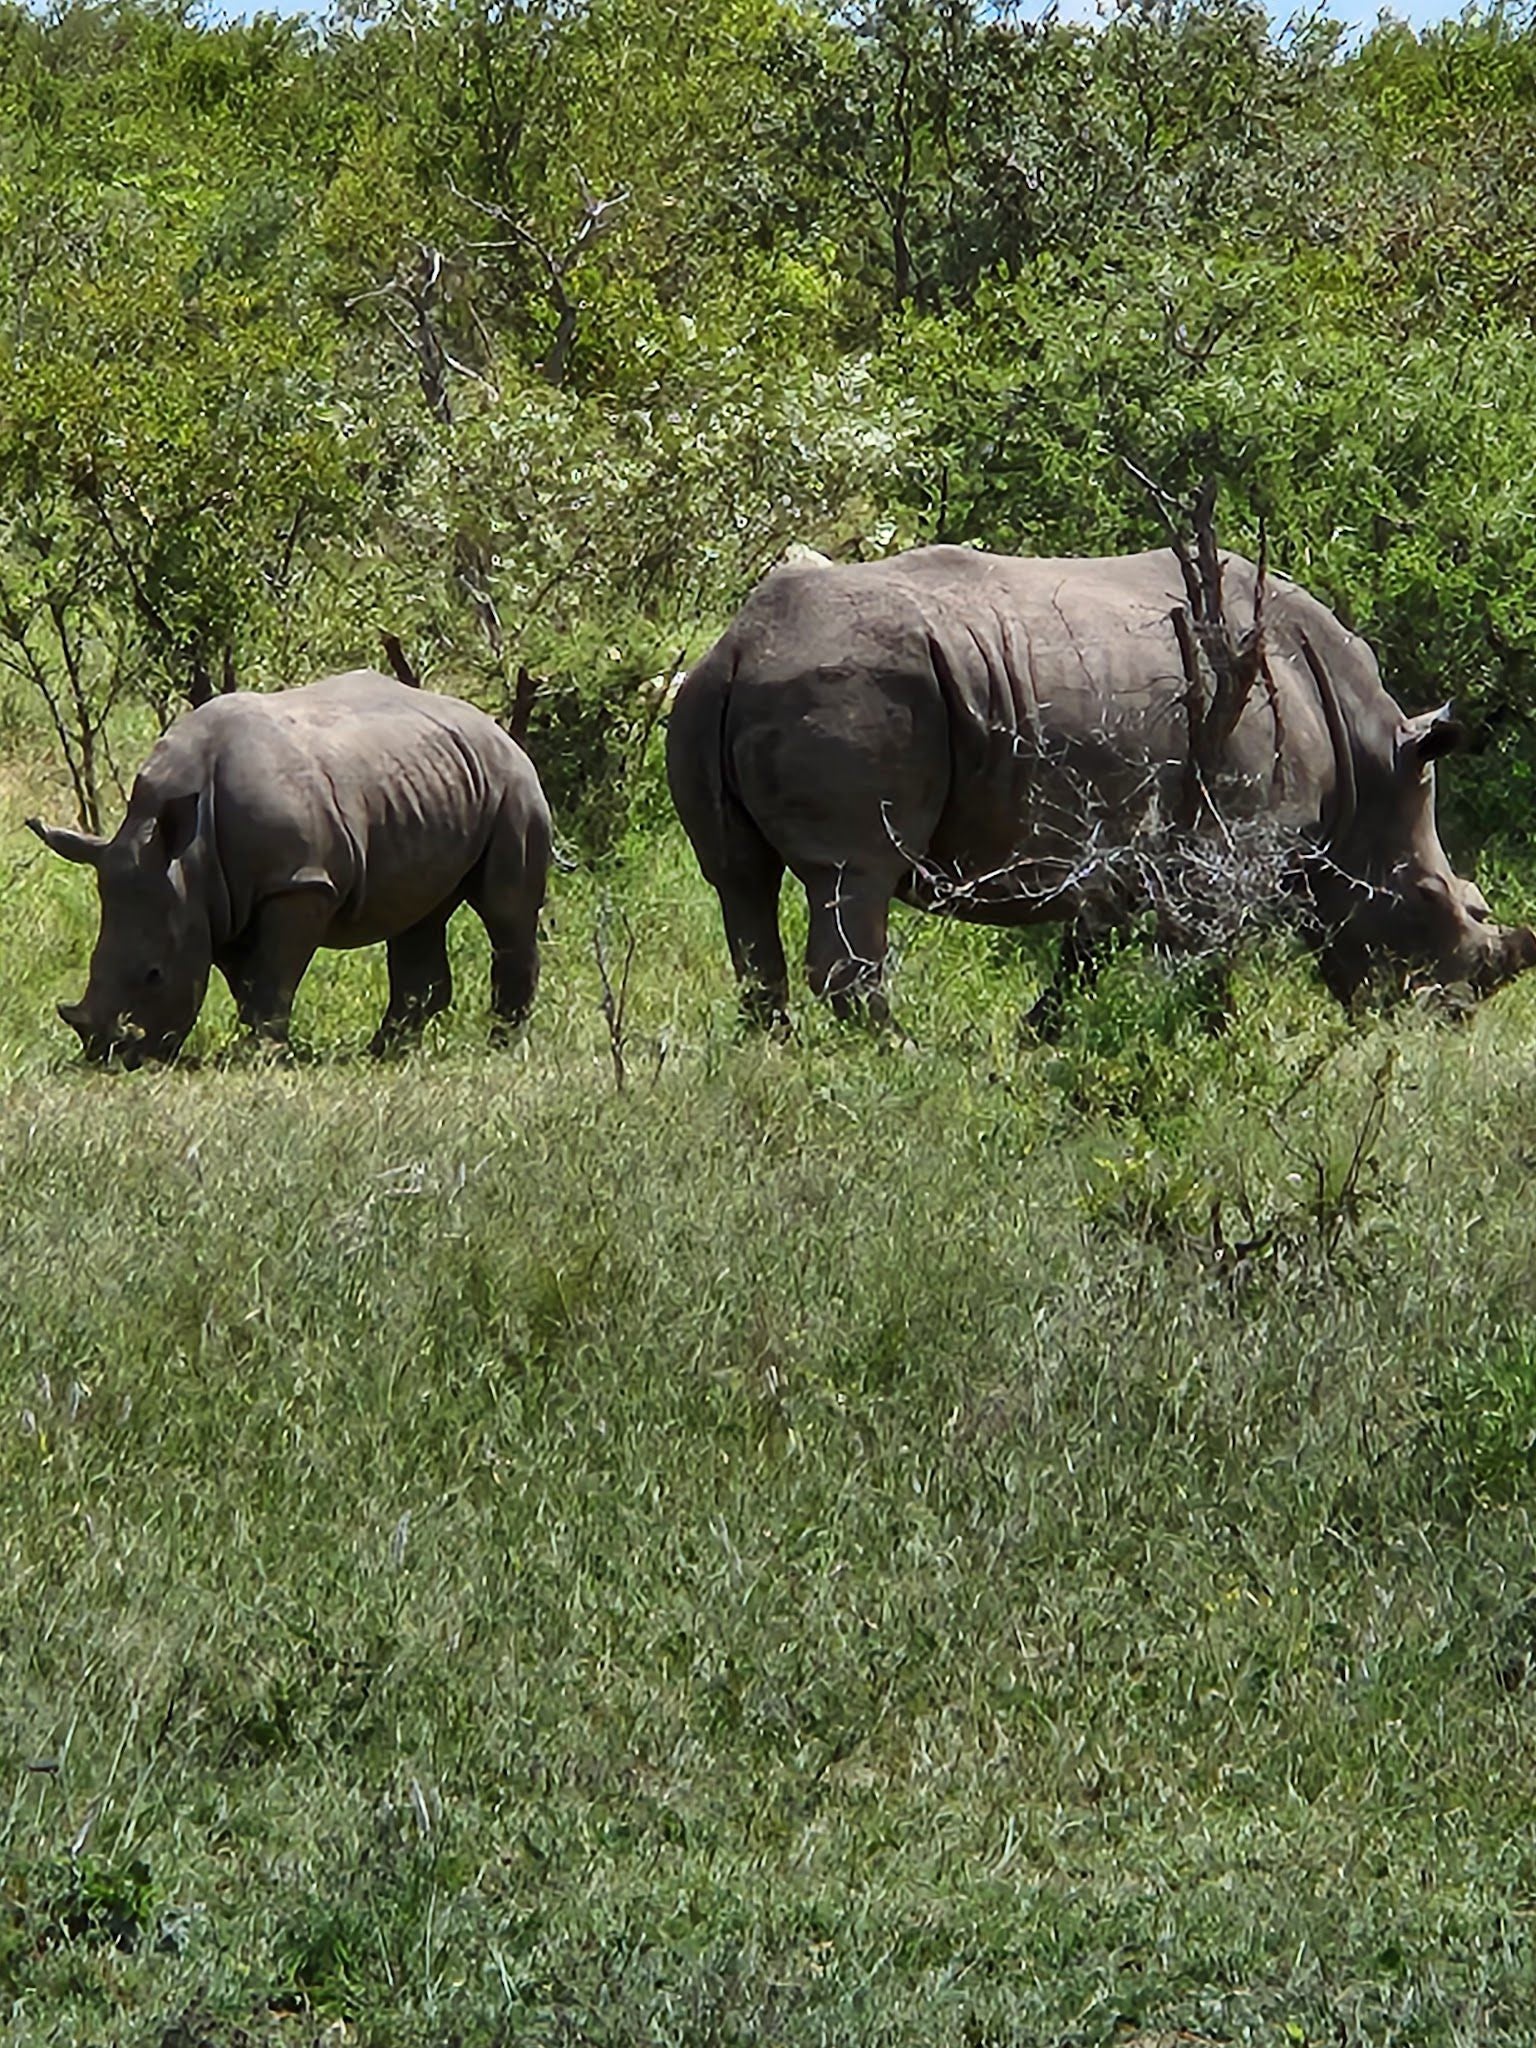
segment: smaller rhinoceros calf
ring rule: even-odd
[[[162,736],[135,782],[124,822],[111,840],[26,821],[52,850],[96,869],[102,919],[84,999],[59,1008],[92,1060],[173,1058],[197,1021],[212,966],[225,976],[244,1026],[280,1042],[286,1035],[296,989],[316,949],[388,944],[389,1000],[372,1051],[410,1037],[452,1000],[445,930],[455,908],[468,902],[491,938],[491,1008],[503,1029],[519,1024],[532,1005],[538,977],[537,931],[551,849],[549,812],[532,762],[493,719],[464,702],[407,687],[374,671],[354,671],[284,692],[222,696],[182,717]]]

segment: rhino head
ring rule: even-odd
[[[1456,876],[1439,840],[1435,817],[1434,761],[1461,742],[1462,732],[1447,707],[1400,722],[1386,754],[1361,781],[1352,819],[1332,850],[1313,867],[1312,895],[1323,928],[1318,964],[1328,988],[1346,1004],[1367,981],[1384,969],[1395,975],[1401,987],[1464,984],[1482,996],[1536,964],[1536,931],[1496,925],[1477,886]]]
[[[28,827],[61,857],[95,868],[102,918],[82,1001],[59,1005],[59,1016],[77,1032],[87,1059],[101,1064],[115,1057],[135,1068],[146,1058],[173,1059],[192,1029],[206,993],[213,944],[207,914],[189,875],[186,857],[198,827],[198,800],[193,796],[173,800],[148,820],[130,818],[112,840],[27,819]]]

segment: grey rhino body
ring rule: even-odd
[[[445,926],[459,903],[470,903],[491,936],[493,1012],[508,1027],[526,1016],[538,983],[537,928],[550,854],[550,817],[532,762],[492,719],[468,704],[404,685],[373,671],[354,671],[284,692],[222,696],[180,718],[161,738],[135,782],[124,823],[110,841],[27,821],[55,851],[96,868],[102,920],[85,998],[61,1009],[91,1057],[173,1057],[197,1018],[211,966],[227,979],[244,1025],[273,1038],[285,1037],[295,990],[316,949],[388,944],[389,1002],[374,1049],[414,1030],[451,1001]]]
[[[807,889],[809,982],[840,1009],[884,1010],[881,982],[892,898],[993,925],[1069,920],[1077,933],[1127,914],[1121,851],[1155,839],[1187,806],[1191,788],[1188,687],[1173,618],[1187,600],[1179,561],[1170,550],[1107,559],[1020,559],[936,546],[866,565],[782,568],[769,576],[680,687],[668,730],[668,772],[675,805],[722,908],[734,965],[755,1015],[782,1014],[788,987],[776,906],[786,867]],[[1222,815],[1268,821],[1297,839],[1325,981],[1346,1001],[1375,966],[1390,960],[1487,991],[1536,960],[1536,935],[1495,927],[1476,888],[1455,878],[1435,832],[1433,761],[1457,736],[1444,713],[1406,719],[1384,688],[1371,649],[1297,585],[1271,575],[1264,589],[1265,668],[1223,753]],[[1258,572],[1240,556],[1222,557],[1226,615],[1243,625],[1253,616]]]

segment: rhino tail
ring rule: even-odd
[[[744,836],[761,837],[731,785],[727,756],[726,725],[735,667],[735,649],[728,634],[701,659],[680,684],[669,715],[666,739],[667,775],[673,802],[707,879],[715,883],[737,864],[732,854]]]

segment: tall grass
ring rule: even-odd
[[[654,830],[602,876],[564,877],[553,899],[539,1010],[520,1047],[488,1051],[479,938],[458,934],[461,1000],[418,1055],[378,1065],[359,1056],[384,999],[380,961],[327,957],[302,991],[298,1059],[278,1065],[232,1049],[228,1008],[213,1004],[183,1067],[128,1076],[84,1072],[50,1004],[78,991],[94,917],[88,882],[10,834],[0,1016],[0,1758],[0,2006],[18,2043],[771,2043],[973,2048],[1153,2040],[1178,2027],[1216,2041],[1439,2044],[1528,2041],[1536,1880],[1536,1276],[1529,1247],[1536,991],[1513,988],[1456,1031],[1414,1015],[1348,1026],[1287,958],[1249,963],[1229,1033],[1207,1038],[1188,995],[1128,955],[1051,1050],[1014,1041],[1040,958],[1029,946],[910,920],[896,996],[915,1045],[898,1051],[811,1015],[789,1045],[739,1037],[713,906],[676,835]],[[617,1088],[592,938],[622,912],[639,936]]]

